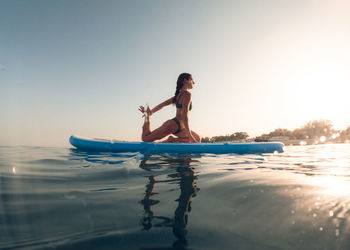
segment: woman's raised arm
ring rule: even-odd
[[[152,109],[151,110],[151,114],[152,114],[158,111],[164,107],[169,105],[173,103],[173,97],[172,97],[167,100],[161,103]]]

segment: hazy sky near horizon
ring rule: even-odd
[[[280,128],[294,129],[312,120],[326,119],[331,120],[335,128],[344,129],[349,125],[350,91],[350,2],[345,0],[299,0],[295,1],[279,0],[216,0],[192,0],[188,1],[154,0],[97,1],[85,0],[30,0],[1,0],[0,8],[0,145],[24,145],[67,146],[69,135],[74,134],[90,137],[109,138],[125,140],[140,140],[142,121],[138,106],[148,102],[152,107],[174,95],[177,76],[182,72],[188,72],[193,75],[196,85],[192,91],[193,109],[190,114],[190,127],[202,136],[226,135],[243,130],[253,137]],[[170,106],[152,116],[152,129],[175,115],[175,107]]]

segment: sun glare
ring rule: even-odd
[[[330,144],[321,146],[320,150],[316,154],[319,162],[313,164],[317,165],[317,175],[313,176],[309,179],[309,184],[314,186],[319,187],[320,192],[326,195],[343,196],[345,195],[350,197],[350,189],[349,168],[348,170],[349,161],[345,160],[347,155],[346,152],[334,152],[333,145]]]
[[[332,135],[332,139],[335,139],[339,137],[341,135],[338,133],[336,133]]]
[[[321,136],[319,141],[322,143],[324,143],[326,141],[326,137],[325,136]]]
[[[321,194],[322,193],[327,195],[340,196],[349,196],[350,194],[350,182],[347,180],[338,176],[329,175],[329,176],[316,177],[312,178],[311,184],[314,186],[320,187]]]
[[[350,86],[348,83],[350,79],[350,76],[340,64],[333,61],[321,60],[322,56],[316,53],[314,61],[311,59],[306,57],[304,62],[299,63],[299,68],[289,80],[289,84],[290,88],[294,93],[298,101],[293,103],[303,110],[300,115],[304,114],[309,119],[329,119],[336,123],[343,124],[346,117],[342,108],[340,108],[350,104],[347,94],[350,92]]]

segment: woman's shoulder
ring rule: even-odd
[[[177,103],[183,103],[181,102],[187,101],[191,99],[191,94],[190,92],[186,90],[182,90],[177,97],[174,98],[176,104]]]
[[[191,93],[188,91],[187,90],[183,90],[180,94],[181,94],[181,96],[189,98],[190,96],[191,98]]]

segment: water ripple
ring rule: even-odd
[[[233,245],[238,249],[349,249],[350,242],[350,144],[287,147],[286,153],[278,154],[246,155],[226,154],[222,155],[206,154],[187,155],[181,154],[145,155],[137,153],[89,153],[71,149],[32,147],[0,147],[0,248],[12,248],[31,249],[46,248],[107,249],[111,248],[130,249],[164,248],[171,249],[231,249]]]

